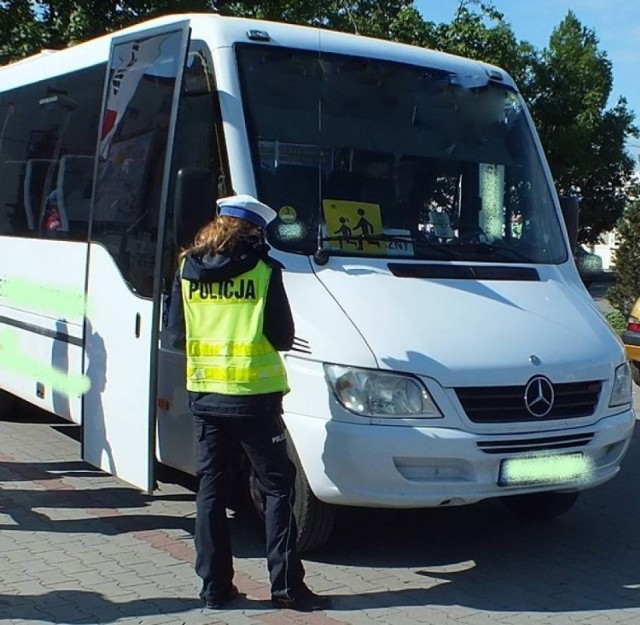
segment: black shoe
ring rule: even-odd
[[[229,590],[226,594],[213,596],[209,597],[203,598],[205,608],[210,609],[219,609],[239,596],[239,592],[237,587],[232,584]]]
[[[288,609],[303,612],[309,612],[323,610],[330,608],[331,602],[330,597],[317,595],[307,588],[302,589],[304,590],[299,591],[290,599],[279,597],[272,597],[271,602],[273,607],[281,609]]]

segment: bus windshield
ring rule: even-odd
[[[395,257],[503,262],[561,263],[568,257],[553,198],[521,97],[514,91],[479,68],[476,75],[368,58],[249,44],[235,45],[248,132],[253,155],[258,195],[279,213],[268,232],[270,243],[280,250],[311,255],[320,248],[333,255]]]

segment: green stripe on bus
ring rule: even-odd
[[[91,384],[87,375],[79,374],[70,375],[48,364],[43,363],[27,355],[20,349],[18,335],[12,330],[0,331],[0,368],[13,373],[36,380],[49,387],[54,391],[67,396],[75,396],[85,394],[90,388]]]
[[[0,303],[12,307],[64,317],[84,316],[91,317],[84,291],[76,288],[59,285],[52,285],[20,278],[0,279]]]

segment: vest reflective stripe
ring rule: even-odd
[[[181,283],[186,325],[187,389],[196,392],[242,395],[251,395],[288,391],[286,373],[280,356],[263,334],[264,308],[272,268],[260,260],[253,269],[232,279],[210,283],[195,283],[182,279]]]
[[[212,341],[204,339],[188,341],[187,350],[189,356],[258,356],[270,353],[273,349],[268,342],[258,343],[254,343],[238,341]]]
[[[213,366],[209,367],[205,366],[187,369],[189,378],[194,381],[198,381],[202,379],[220,381],[227,381],[239,383],[253,382],[259,380],[265,380],[279,377],[281,373],[281,367],[278,365],[268,365],[260,367],[255,367],[251,369],[243,368],[234,368],[230,367],[222,368]]]

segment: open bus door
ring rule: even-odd
[[[104,93],[91,207],[91,241],[88,254],[87,289],[87,311],[85,325],[85,372],[92,385],[83,398],[83,420],[82,457],[87,462],[148,492],[153,491],[155,448],[155,406],[160,308],[160,270],[171,157],[182,78],[189,38],[189,21],[184,21],[117,37],[112,40]]]

